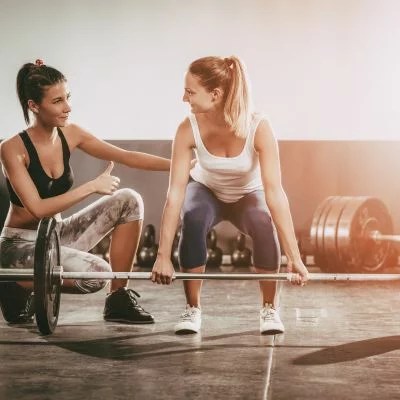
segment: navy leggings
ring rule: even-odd
[[[185,198],[181,214],[182,223],[179,250],[180,265],[185,269],[195,268],[206,264],[207,252],[206,238],[207,234],[215,225],[223,220],[229,221],[245,234],[249,235],[253,242],[253,259],[255,267],[276,271],[280,266],[280,250],[276,230],[267,207],[263,190],[258,190],[246,195],[236,202],[232,203],[226,203],[218,200],[211,190],[202,184],[195,181],[190,180],[187,186]]]

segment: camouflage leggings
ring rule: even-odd
[[[107,272],[111,271],[111,266],[103,259],[87,252],[92,248],[118,225],[137,220],[143,219],[144,208],[142,198],[136,191],[129,189],[120,189],[110,196],[104,196],[80,211],[57,223],[57,229],[59,233],[61,248],[61,264],[64,270],[70,272],[80,271],[84,272],[95,271]],[[33,257],[36,235],[37,231],[23,229],[4,227],[0,235],[0,267],[5,268],[33,268]],[[107,280],[78,280],[74,282],[74,287],[71,291],[77,293],[91,293],[100,290],[107,284]]]

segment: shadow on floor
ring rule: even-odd
[[[222,340],[247,336],[256,336],[258,339],[260,336],[258,331],[247,331],[221,335],[203,337],[200,335],[187,335],[183,340],[177,340],[175,335],[169,330],[168,331],[145,333],[147,334],[129,334],[125,335],[117,334],[111,337],[99,338],[88,340],[60,340],[60,338],[50,337],[43,337],[43,341],[31,340],[0,340],[0,346],[8,346],[13,345],[22,346],[26,345],[31,346],[56,346],[75,353],[104,359],[119,360],[144,359],[154,357],[161,357],[198,352],[210,351],[224,349],[234,349],[257,348],[264,349],[271,346],[261,340],[253,340],[250,344],[236,342],[204,345],[208,342],[218,340]],[[79,333],[69,326],[69,334],[77,336],[82,336],[82,327],[79,327]],[[169,335],[172,340],[165,340]],[[156,340],[158,335],[161,340]],[[266,336],[265,340],[269,340]]]
[[[400,350],[400,336],[396,335],[359,341],[326,348],[297,358],[293,360],[293,365],[319,365],[332,364],[366,358],[397,350]]]

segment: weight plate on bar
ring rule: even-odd
[[[340,260],[337,248],[337,235],[338,225],[343,211],[347,203],[351,201],[351,197],[339,196],[332,201],[328,212],[325,219],[325,223],[323,227],[323,252],[326,265],[325,269],[329,272],[343,272],[347,271],[347,266]]]
[[[364,272],[374,272],[380,270],[384,266],[392,244],[388,241],[375,242],[370,236],[371,231],[378,231],[383,234],[393,234],[393,225],[390,214],[382,201],[378,199],[364,196],[366,197],[354,197],[346,204],[339,221],[338,227],[337,242],[338,256],[347,266],[349,271]]]
[[[38,229],[38,233],[35,246],[34,263],[34,294],[36,319],[39,330],[43,335],[51,334],[55,329],[57,325],[60,304],[61,288],[61,281],[58,279],[53,279],[53,268],[60,265],[60,250],[58,234],[55,229],[56,223],[55,218],[45,218],[41,220]]]
[[[328,272],[327,265],[324,253],[323,238],[323,229],[325,224],[326,218],[330,209],[332,202],[334,202],[337,196],[332,196],[327,198],[319,205],[314,213],[311,226],[310,233],[310,241],[313,248],[314,262],[323,272]]]

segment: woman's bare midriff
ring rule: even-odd
[[[40,221],[31,215],[25,208],[17,206],[13,204],[11,204],[5,221],[4,226],[7,227],[22,229],[36,230]],[[56,214],[54,217],[57,221],[61,220],[60,214]]]

